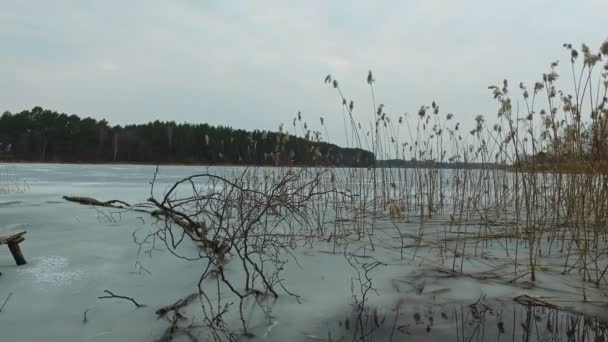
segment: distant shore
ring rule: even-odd
[[[115,162],[101,161],[92,162],[88,161],[72,161],[74,162],[55,161],[0,160],[0,164],[37,164],[76,165],[123,165],[160,166],[194,166],[217,167],[257,167],[280,168],[288,167],[309,168],[356,168],[369,169],[374,167],[370,166],[322,165],[300,165],[296,164],[282,165],[256,164],[217,163],[212,164],[192,162],[193,163],[175,162],[168,162],[156,163],[129,161],[131,162],[119,161]],[[375,168],[394,169],[402,168],[407,169],[427,168],[448,169],[474,169],[491,168],[495,169],[506,166],[503,165],[487,164],[470,163],[472,164],[456,163],[452,164],[436,162],[431,164],[425,163],[414,163],[407,161],[402,164],[381,160]]]
[[[271,168],[294,167],[304,168],[308,167],[313,168],[371,168],[364,166],[353,166],[331,165],[297,165],[299,164],[281,165],[255,164],[219,163],[200,163],[194,162],[190,163],[178,162],[168,162],[156,163],[146,162],[124,161],[111,162],[103,161],[72,161],[68,162],[62,161],[38,161],[16,160],[0,160],[0,164],[17,164],[64,165],[130,165],[153,166],[195,166],[218,167],[267,167]]]

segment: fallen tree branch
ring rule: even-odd
[[[104,202],[98,200],[93,198],[88,197],[68,196],[63,196],[63,199],[67,201],[78,203],[83,205],[87,205],[107,207],[123,209],[127,207],[132,207],[128,203],[118,200],[111,200]],[[115,205],[118,203],[123,205]]]
[[[104,290],[104,292],[108,294],[107,296],[99,296],[98,299],[106,299],[115,298],[128,300],[132,302],[136,307],[137,308],[143,307],[146,305],[144,304],[140,304],[132,298],[130,297],[125,296],[117,295],[108,290]]]
[[[171,319],[170,325],[165,331],[162,336],[157,340],[160,342],[168,342],[173,340],[173,337],[176,332],[179,328],[178,325],[178,321],[180,317],[177,316],[179,315],[175,315],[172,320]]]
[[[173,311],[177,314],[177,311],[181,308],[187,305],[198,296],[198,293],[194,293],[184,298],[179,300],[173,304],[163,307],[157,310],[156,309],[156,314],[160,317],[158,318],[165,316],[168,312]]]
[[[199,293],[194,293],[184,298],[179,300],[173,304],[163,307],[155,311],[159,318],[164,317],[168,313],[172,311],[173,313],[173,317],[169,319],[170,325],[165,331],[162,336],[157,340],[160,342],[165,342],[172,341],[175,336],[180,332],[187,335],[192,341],[196,341],[196,338],[188,331],[184,328],[180,328],[178,324],[179,320],[186,319],[179,311],[179,309],[189,304],[193,300],[198,297]]]

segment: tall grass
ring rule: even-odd
[[[29,185],[26,180],[19,175],[18,171],[15,167],[7,166],[0,166],[0,194],[22,193],[29,190]]]
[[[336,223],[352,221],[359,238],[366,238],[372,251],[380,238],[375,230],[396,226],[401,248],[403,238],[413,239],[416,246],[431,244],[438,247],[444,263],[459,272],[465,271],[465,258],[484,256],[484,250],[500,248],[513,265],[512,277],[519,280],[524,274],[534,283],[538,269],[550,269],[564,273],[576,270],[582,281],[599,287],[608,284],[605,277],[608,270],[606,224],[608,190],[606,166],[607,151],[608,85],[608,41],[596,53],[583,44],[580,53],[569,44],[565,44],[570,61],[566,69],[571,70],[570,93],[559,87],[558,63],[554,62],[538,81],[529,87],[521,83],[516,94],[512,93],[510,84],[506,79],[488,89],[497,106],[497,112],[492,124],[482,114],[475,117],[468,131],[450,114],[443,114],[436,102],[421,106],[415,116],[403,115],[396,118],[385,111],[385,105],[375,105],[379,95],[374,92],[375,77],[370,70],[367,80],[374,109],[369,115],[361,114],[359,118],[371,117],[370,128],[354,119],[354,101],[347,98],[335,77],[328,75],[324,81],[337,91],[344,115],[345,133],[353,147],[369,148],[377,158],[372,169],[332,169],[335,188],[356,190],[356,196],[343,203],[332,197]],[[384,160],[391,159],[410,161],[410,165],[425,165],[429,167],[391,168]],[[563,264],[558,268],[542,261],[558,253]],[[445,170],[427,161],[451,163],[454,169]],[[440,235],[435,226],[444,226]],[[361,141],[370,141],[365,147]],[[418,229],[412,231],[414,222]]]
[[[370,70],[367,79],[373,109],[357,109],[354,100],[349,99],[334,76],[328,75],[324,82],[337,94],[346,138],[351,147],[369,149],[375,154],[375,164],[369,168],[321,168],[295,169],[291,166],[222,175],[225,187],[212,186],[199,190],[191,178],[186,179],[194,192],[194,197],[164,199],[172,211],[179,202],[181,219],[172,219],[181,227],[203,226],[213,238],[204,237],[208,260],[222,259],[216,271],[223,276],[224,248],[220,256],[211,246],[230,246],[240,257],[239,244],[268,253],[269,246],[279,247],[281,253],[299,246],[328,241],[332,253],[342,254],[359,275],[351,280],[358,325],[353,340],[369,340],[374,329],[366,328],[367,324],[377,318],[374,310],[370,316],[368,294],[374,292],[372,272],[384,265],[377,256],[396,255],[402,262],[421,261],[451,275],[465,275],[476,279],[529,287],[537,286],[539,279],[556,279],[579,294],[581,301],[606,297],[608,293],[608,174],[606,170],[608,135],[608,40],[594,53],[584,44],[580,53],[569,44],[564,45],[569,54],[571,75],[570,87],[560,88],[557,61],[531,86],[520,84],[515,94],[507,79],[489,87],[489,101],[496,101],[496,116],[479,115],[462,124],[450,113],[443,112],[437,102],[420,106],[414,115],[392,116],[381,103],[374,87],[376,79]],[[314,132],[302,113],[293,119],[294,134],[301,134],[311,142],[311,152],[316,158],[325,159],[317,144],[329,139],[323,118],[319,119],[321,128]],[[270,260],[256,261],[248,259],[243,267],[248,281],[252,266],[262,279],[278,279],[284,265],[277,250]],[[281,128],[273,156],[277,167],[288,153],[285,147],[290,135]],[[245,299],[258,292],[243,292],[229,284],[230,290],[240,298],[241,320],[244,332],[249,331],[242,310]],[[253,204],[243,203],[243,198],[233,194],[233,178],[239,192],[255,194]],[[248,229],[238,229],[226,222],[236,217]],[[253,281],[245,290],[258,286],[278,295],[268,283],[263,286]],[[243,233],[250,230],[264,239],[248,242],[251,236]],[[407,162],[406,167],[393,167],[387,160]],[[250,215],[263,202],[267,205],[260,215]],[[213,329],[229,329],[224,326],[215,326],[215,320],[208,324]],[[201,220],[210,207],[215,209],[201,224]],[[221,241],[214,240],[219,233],[227,236]],[[258,200],[266,196],[273,197],[268,203]],[[240,213],[234,217],[225,216],[232,211]],[[259,269],[266,262],[275,266]],[[231,337],[232,331],[220,330]]]

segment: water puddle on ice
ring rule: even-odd
[[[47,257],[35,258],[30,262],[29,266],[19,271],[27,274],[32,277],[34,286],[40,289],[51,289],[63,287],[83,278],[84,274],[79,271],[71,271],[68,267],[68,258],[57,256],[45,256]]]

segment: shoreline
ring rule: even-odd
[[[195,167],[199,166],[206,167],[239,167],[244,168],[255,167],[278,168],[316,168],[339,169],[347,168],[366,169],[373,169],[373,166],[354,166],[332,165],[276,165],[254,164],[232,164],[228,163],[220,164],[190,163],[180,163],[176,162],[170,163],[129,162],[68,162],[46,161],[10,161],[0,160],[0,165],[4,165],[13,164],[17,165],[22,164],[47,165],[100,165],[133,166],[176,166]],[[461,166],[457,167],[427,167],[420,165],[411,165],[409,166],[376,166],[377,169],[426,169],[455,170],[478,170],[483,168],[478,166],[464,167]],[[490,167],[487,169],[499,169]]]
[[[224,167],[244,167],[242,168],[253,167],[284,168],[285,167],[310,168],[371,168],[371,166],[351,166],[329,165],[299,165],[295,164],[289,165],[277,165],[255,164],[238,164],[222,163],[220,164],[216,163],[212,164],[206,163],[191,163],[169,162],[156,163],[146,162],[72,162],[50,161],[25,161],[21,160],[17,161],[0,160],[0,165],[17,164],[53,165],[123,165],[128,166],[132,165],[145,166],[185,166]]]

